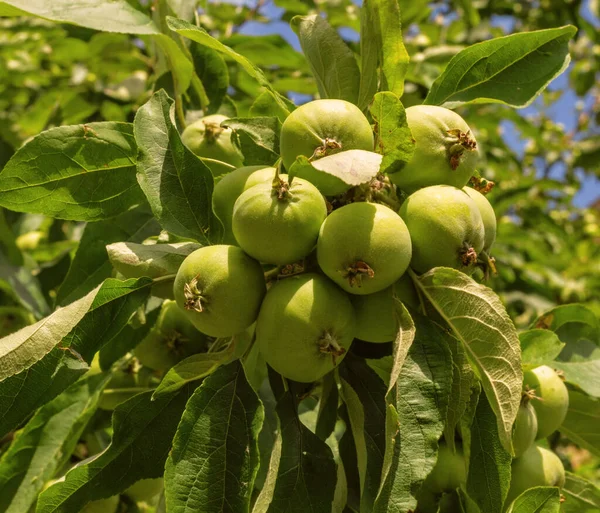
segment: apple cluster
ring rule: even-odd
[[[465,186],[475,171],[478,153],[477,142],[465,121],[457,113],[441,107],[416,106],[406,109],[407,121],[415,142],[413,158],[399,171],[388,176],[380,173],[367,183],[353,187],[340,172],[329,173],[323,160],[318,168],[307,163],[334,157],[351,150],[374,151],[376,139],[370,122],[357,106],[342,100],[314,100],[294,110],[283,123],[280,136],[281,161],[276,167],[240,166],[240,155],[231,143],[231,132],[218,124],[221,118],[210,116],[189,126],[182,135],[183,141],[210,166],[216,180],[212,207],[224,226],[223,244],[199,248],[182,263],[174,283],[174,296],[178,305],[200,332],[213,337],[228,337],[255,326],[256,340],[267,363],[288,379],[312,383],[340,364],[354,339],[372,343],[390,342],[395,338],[397,323],[394,312],[396,298],[415,308],[420,303],[407,270],[420,274],[439,266],[453,267],[469,274],[482,264],[495,238],[496,220],[492,206],[479,191]],[[237,169],[225,173],[213,162],[227,161]]]

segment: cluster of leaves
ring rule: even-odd
[[[197,19],[210,33],[194,24],[195,3],[156,1],[151,7],[132,2],[80,2],[81,10],[57,0],[50,9],[21,0],[0,3],[0,15],[30,14],[95,30],[133,33],[137,47],[128,36],[89,32],[79,38],[81,54],[65,57],[70,74],[62,83],[64,68],[5,114],[16,120],[5,139],[11,153],[32,132],[22,131],[19,113],[34,112],[36,100],[62,90],[49,117],[36,121],[37,130],[86,120],[86,124],[49,128],[16,152],[0,174],[0,204],[4,209],[0,225],[3,334],[15,332],[0,343],[0,436],[5,436],[0,463],[0,509],[17,512],[78,512],[87,502],[118,494],[140,479],[165,476],[168,511],[184,511],[187,503],[206,511],[307,511],[408,511],[415,507],[415,492],[435,463],[438,439],[444,434],[451,444],[458,426],[469,463],[467,486],[454,497],[464,512],[500,512],[510,476],[511,429],[520,397],[521,369],[547,363],[563,371],[570,389],[571,406],[561,433],[580,447],[600,456],[598,433],[600,391],[594,378],[600,369],[599,320],[586,305],[551,306],[576,299],[592,305],[598,277],[598,212],[573,210],[571,202],[582,156],[569,163],[561,130],[547,118],[525,119],[505,106],[525,106],[569,64],[568,46],[573,27],[555,28],[469,46],[499,32],[484,22],[497,12],[488,6],[476,12],[469,2],[460,2],[458,20],[431,24],[425,3],[389,0],[367,1],[362,11],[350,2],[280,2],[298,35],[304,57],[278,36],[254,37],[239,35],[236,28],[249,19],[262,20],[259,9],[209,5]],[[420,314],[397,307],[401,327],[391,357],[376,360],[349,355],[335,376],[329,376],[315,389],[307,389],[267,372],[255,347],[247,353],[235,337],[224,350],[193,356],[169,371],[154,390],[142,391],[118,407],[111,420],[96,406],[129,351],[142,340],[156,318],[154,297],[163,278],[173,273],[187,252],[174,242],[188,238],[203,244],[218,242],[221,227],[211,210],[212,174],[181,142],[178,129],[200,112],[225,112],[248,164],[273,164],[277,157],[279,124],[294,106],[283,94],[290,91],[347,99],[368,110],[376,123],[383,167],[408,159],[410,143],[402,107],[417,103],[461,105],[487,155],[480,174],[498,183],[490,198],[502,215],[497,246],[500,275],[493,280],[522,331],[519,335],[493,291],[450,269],[437,269],[415,281],[429,308]],[[46,482],[65,473],[80,437],[106,429],[111,424],[112,440],[97,457],[70,470],[65,479],[40,494]],[[582,477],[568,472],[563,512],[600,510],[600,491]],[[506,143],[497,128],[506,118],[535,140],[523,158]],[[106,91],[141,72],[147,73],[141,92],[119,100],[118,113],[103,105],[116,100]],[[535,489],[518,511],[528,513],[544,502],[550,512],[559,510],[557,490]],[[535,175],[538,160],[562,159],[569,167],[564,183]],[[13,26],[44,27],[44,41],[58,41],[69,27],[12,18]],[[104,84],[71,87],[70,77],[83,61]],[[108,63],[122,58],[109,49],[95,53],[93,41],[105,37],[125,54],[124,63],[111,71]],[[528,9],[521,19],[527,29],[559,26]],[[335,29],[343,26],[362,31],[360,44],[345,44]],[[69,118],[68,100],[89,105],[84,118]],[[24,88],[14,76],[5,82],[14,94]],[[87,372],[96,353],[104,373]],[[402,41],[400,11],[409,30]],[[593,140],[593,122],[588,120],[589,135],[581,143]],[[519,91],[505,88],[506,80],[520,85]],[[328,21],[310,14],[325,9]],[[552,144],[559,150],[558,157],[547,151]],[[158,244],[140,246],[151,237]]]

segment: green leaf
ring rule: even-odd
[[[0,382],[11,376],[18,374],[30,367],[42,358],[61,342],[86,314],[89,310],[100,288],[97,288],[79,300],[63,308],[58,309],[47,317],[8,336],[3,338],[0,347]]]
[[[386,417],[386,448],[383,465],[382,484],[373,509],[374,513],[404,513],[415,508],[416,501],[415,495],[423,481],[435,465],[438,441],[442,434],[447,413],[452,380],[452,356],[445,341],[447,336],[441,328],[424,316],[414,316],[416,334],[395,386],[387,396],[388,406]]]
[[[118,406],[115,410],[112,418],[113,436],[111,443],[98,457],[87,463],[76,467],[67,473],[65,480],[50,487],[39,496],[36,513],[68,513],[78,511],[88,502],[105,498],[121,493],[140,479],[157,478],[163,475],[165,462],[171,449],[172,441],[187,401],[193,391],[192,387],[185,387],[176,395],[164,396],[154,401],[151,401],[152,391],[138,394]]]
[[[469,495],[477,504],[481,510],[487,513],[502,513],[504,501],[508,492],[510,482],[512,457],[505,449],[499,436],[495,414],[485,396],[480,396],[475,415],[471,427],[470,455],[466,488]]]
[[[320,399],[319,401],[317,421],[315,433],[321,440],[326,441],[334,431],[338,417],[337,413],[339,400],[338,387],[337,382],[333,373],[328,373],[322,378]]]
[[[387,406],[385,401],[386,387],[375,371],[370,368],[364,360],[349,354],[343,361],[339,368],[342,387],[342,393],[346,404],[356,448],[361,494],[361,510],[372,511],[374,502],[381,483],[381,475],[386,444],[385,431]]]
[[[99,359],[100,367],[103,371],[107,371],[116,362],[137,346],[146,336],[154,326],[159,316],[161,303],[156,300],[150,301],[146,304],[146,311],[143,312],[143,321],[142,325],[135,314],[134,314],[127,325],[120,331],[118,335],[109,340],[101,349],[99,353]]]
[[[153,95],[151,99],[137,111],[134,124],[134,132],[139,148],[139,155],[137,169],[140,186],[146,195],[156,218],[166,230],[179,236],[196,240],[203,244],[220,240],[222,227],[219,221],[212,212],[212,194],[214,183],[212,172],[183,144],[171,117],[171,108],[174,102],[161,90]]]
[[[316,81],[321,98],[328,98],[341,99],[356,104],[358,100],[358,96],[360,81],[360,74],[356,60],[353,53],[336,31],[318,14],[303,16],[296,16],[291,21],[292,28],[298,35],[302,49],[307,59],[314,77]]]
[[[136,180],[135,167],[137,149],[133,137],[133,126],[127,123],[100,122],[80,125],[57,127],[43,132],[18,150],[0,173],[0,206],[19,212],[41,213],[55,218],[84,221],[96,221],[113,217],[144,200]]]
[[[451,450],[455,449],[455,431],[467,409],[472,395],[472,388],[475,377],[474,373],[470,365],[464,348],[460,342],[454,337],[450,335],[446,337],[446,341],[452,353],[453,371],[452,388],[450,392],[450,398],[444,430],[446,443]]]
[[[296,106],[286,98],[285,101],[287,108],[283,109],[280,104],[273,102],[272,95],[266,91],[260,94],[255,100],[250,108],[249,116],[256,117],[277,117],[282,124],[289,114]]]
[[[233,129],[232,140],[235,141],[244,156],[244,165],[273,165],[279,157],[279,140],[281,128],[281,123],[277,117],[256,117],[252,118],[232,118],[228,119],[221,124]]]
[[[296,401],[291,391],[286,391],[278,401],[276,410],[279,419],[281,442],[281,452],[274,487],[268,475],[267,484],[274,489],[272,494],[263,494],[262,505],[269,504],[267,509],[260,510],[270,513],[282,513],[292,511],[310,511],[314,513],[330,513],[335,490],[337,471],[330,448],[306,427],[301,422],[298,416]]]
[[[584,478],[573,473],[567,471],[565,484],[562,489],[562,493],[567,499],[562,505],[562,509],[564,513],[597,513],[600,509],[600,488]]]
[[[123,281],[115,279],[107,279],[102,285],[95,296],[89,310],[81,320],[61,341],[61,346],[67,348],[70,352],[74,351],[89,364],[96,353],[107,343],[119,336],[133,314],[146,300],[150,292],[151,280],[144,278]]]
[[[288,172],[291,177],[307,173],[320,175],[320,183],[325,183],[333,190],[349,186],[357,186],[368,182],[378,174],[383,156],[364,150],[346,150],[311,162],[306,156],[298,156]],[[323,175],[329,175],[326,182]],[[324,194],[328,195],[327,191],[322,191]]]
[[[146,204],[142,207],[127,211],[110,220],[87,224],[83,232],[79,245],[67,274],[57,293],[56,304],[60,306],[66,305],[82,297],[111,276],[112,270],[107,254],[106,245],[120,241],[141,242],[145,239],[160,232],[160,228]]]
[[[559,430],[575,443],[600,457],[600,432],[597,427],[600,425],[600,400],[596,398],[592,398],[576,390],[569,390],[569,406],[566,417]]]
[[[560,505],[560,490],[556,487],[534,487],[527,490],[518,497],[512,504],[506,513],[557,513],[561,510]]]
[[[180,46],[181,42],[175,41],[170,35],[162,34],[157,34],[152,37],[156,43],[163,51],[174,81],[175,90],[177,95],[183,95],[190,85],[194,72],[194,65],[188,56],[184,52]]]
[[[2,456],[0,463],[0,509],[6,513],[21,513],[29,510],[44,486],[70,457],[84,429],[94,412],[101,393],[110,378],[105,375],[92,375],[76,382],[56,398],[39,409]]]
[[[94,0],[80,0],[75,4],[70,0],[54,0],[50,3],[43,0],[4,0],[0,5],[0,15],[6,15],[11,6],[23,12],[49,20],[62,23],[69,23],[86,27],[105,32],[116,32],[134,34],[155,34],[159,31],[150,18],[130,5],[126,0],[112,0],[108,2],[98,2]]]
[[[512,427],[517,414],[521,399],[522,375],[520,346],[516,330],[498,296],[489,288],[479,284],[464,274],[449,268],[435,268],[425,274],[414,283],[452,330],[457,339],[462,343],[468,358],[477,376],[481,381],[489,402],[497,418],[499,434],[505,449],[512,453]]]
[[[431,105],[441,105],[450,108],[469,102],[478,103],[503,103],[515,107],[524,107],[530,104],[535,98],[550,82],[564,71],[569,63],[568,42],[575,34],[576,28],[572,26],[515,34],[486,41],[469,46],[453,57],[442,74],[433,84],[424,103]]]
[[[565,344],[560,341],[556,334],[548,330],[536,329],[520,332],[519,336],[522,354],[522,363],[525,368],[533,368],[544,364],[555,359],[559,355]]]
[[[277,92],[273,88],[266,78],[263,72],[249,60],[236,52],[208,34],[205,30],[182,20],[171,17],[167,17],[167,23],[170,29],[183,36],[196,42],[213,49],[230,58],[237,62],[246,72],[271,94],[272,100],[280,106],[282,110],[288,111],[285,99]]]
[[[393,356],[393,362],[388,383],[387,394],[391,391],[395,385],[402,369],[404,362],[416,335],[416,330],[414,322],[410,314],[402,302],[398,298],[394,297],[394,313],[398,322],[398,330],[394,340],[392,358]]]
[[[360,10],[360,62],[361,66],[360,73],[360,80],[357,104],[360,109],[364,111],[371,102],[378,89],[378,82],[379,52],[380,48],[372,11],[370,7],[370,0],[363,0],[363,6]]]
[[[147,299],[152,281],[147,279],[131,280],[123,282],[110,278],[86,296],[66,307],[59,309],[50,316],[3,339],[6,343],[2,346],[8,352],[0,369],[5,373],[0,382],[0,405],[4,414],[0,419],[0,432],[12,429],[34,410],[52,399],[75,381],[88,367],[97,351],[104,345],[119,335],[133,313]],[[16,357],[16,365],[9,363]]]
[[[257,439],[264,419],[263,407],[258,397],[246,379],[242,365],[239,360],[219,369],[206,379],[189,400],[177,431],[165,470],[166,496],[170,512],[183,513],[193,504],[201,505],[202,512],[249,511],[250,503],[259,459]]]
[[[378,60],[381,71],[381,81],[380,90],[392,92],[400,98],[404,93],[404,80],[408,70],[409,56],[403,42],[401,16],[398,0],[366,0],[362,7],[368,11],[367,18],[372,26],[368,34],[375,38]]]
[[[230,356],[230,352],[224,353],[204,353],[196,354],[184,359],[169,370],[155,391],[153,397],[158,397],[171,394],[189,383],[202,379],[211,374],[226,361]]]
[[[198,77],[201,82],[209,102],[207,113],[212,114],[217,112],[226,94],[229,83],[229,73],[226,62],[220,53],[209,47],[194,43],[192,43],[189,48],[191,53],[195,70]]]
[[[23,423],[36,409],[50,401],[62,392],[73,383],[83,374],[88,371],[89,367],[85,361],[78,359],[72,354],[59,347],[55,347],[45,356],[27,369],[0,382],[0,410],[2,414],[0,418],[0,438]]]
[[[376,146],[376,151],[384,156],[381,165],[381,172],[392,173],[400,170],[412,157],[414,150],[415,142],[407,122],[405,110],[398,96],[390,92],[380,92],[375,95],[370,111],[375,122]]]
[[[111,266],[126,278],[148,277],[157,278],[177,273],[181,264],[189,254],[201,247],[198,243],[184,242],[165,244],[142,244],[130,242],[118,242],[105,246]]]
[[[596,398],[600,398],[600,379],[597,378],[600,376],[600,360],[593,360],[589,361],[565,362],[556,361],[545,362],[554,368],[563,371],[565,378],[567,382],[577,386],[586,393],[592,397]]]

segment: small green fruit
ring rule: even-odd
[[[214,213],[218,216],[224,226],[223,244],[237,245],[233,234],[232,227],[232,219],[234,204],[238,197],[246,190],[253,186],[263,182],[272,181],[275,176],[275,168],[271,167],[257,166],[248,166],[239,168],[232,172],[223,176],[219,182],[214,187],[212,200]]]
[[[354,337],[355,327],[354,312],[347,295],[326,278],[320,275],[309,273],[284,279],[274,284],[268,292],[262,304],[256,327],[256,340],[267,363],[284,377],[298,382],[314,382],[335,368],[344,357]]]
[[[145,391],[145,376],[140,375],[142,369],[139,369],[139,364],[134,364],[122,369],[116,370],[113,376],[104,390],[101,396],[98,404],[99,408],[106,410],[113,410],[119,405],[134,396]]]
[[[538,428],[537,417],[534,409],[529,400],[525,399],[520,405],[514,425],[512,439],[514,452],[516,458],[520,457],[528,448],[532,446],[536,438]]]
[[[193,252],[185,259],[177,273],[174,284],[174,295],[179,307],[185,311],[188,318],[201,332],[214,337],[228,337],[245,330],[255,321],[266,289],[263,271],[259,263],[252,259],[236,246],[222,245],[215,245],[201,248]]]
[[[465,192],[452,186],[440,185],[421,189],[409,196],[400,208],[400,214],[406,223],[411,237],[413,249],[411,266],[417,273],[423,273],[435,267],[441,266],[454,268],[466,272],[471,272],[477,260],[477,254],[482,251],[484,244],[484,228],[482,219],[476,204]]]
[[[474,173],[478,158],[477,143],[469,127],[461,116],[450,110],[442,107],[425,105],[419,105],[406,108],[407,121],[415,143],[414,153],[410,161],[399,171],[390,175],[390,180],[409,195],[421,188],[441,184],[450,185],[460,188],[464,187]]]
[[[154,327],[136,348],[134,353],[142,365],[155,370],[166,371],[187,357],[200,352],[205,352],[208,348],[208,340],[206,336],[197,330],[184,313],[177,305],[175,301],[165,301],[162,306],[160,314]]]
[[[407,299],[409,305],[417,307],[418,299],[410,278],[406,273],[394,285],[375,293],[366,295],[354,295],[350,298],[356,314],[356,338],[370,343],[383,343],[393,341],[396,336],[398,329],[395,311],[394,296],[404,303]]]
[[[262,262],[280,265],[293,263],[303,258],[311,252],[316,243],[320,228],[327,215],[327,207],[323,197],[316,187],[306,180],[296,178],[290,184],[280,179],[279,183],[262,183],[251,188],[242,193],[235,203],[233,213],[232,226],[234,235],[241,248],[252,257]]]
[[[90,502],[84,506],[80,513],[116,513],[120,500],[119,495],[115,495],[106,499],[103,499]]]
[[[392,209],[380,204],[360,202],[346,205],[332,212],[321,226],[317,247],[317,257],[319,265],[325,274],[347,292],[354,294],[371,294],[389,287],[405,273],[411,258],[411,242],[409,233],[403,220]]]
[[[219,125],[228,117],[220,114],[214,114],[200,119],[186,127],[181,136],[183,143],[194,153],[200,157],[211,159],[233,165],[237,168],[243,166],[243,158],[231,141],[232,130],[228,128],[223,128]],[[211,171],[219,173],[220,167],[208,165]]]
[[[533,444],[521,457],[513,460],[511,471],[511,479],[510,486],[505,503],[506,509],[522,493],[531,488],[541,486],[555,486],[562,487],[565,482],[565,474],[564,467],[560,459],[556,454],[549,450]]]
[[[136,502],[150,502],[158,496],[164,490],[164,481],[162,477],[158,478],[143,479],[136,482],[123,493]]]
[[[485,237],[483,251],[489,251],[496,239],[497,226],[497,222],[494,210],[492,206],[485,196],[478,191],[470,187],[464,187],[463,189],[473,200],[477,206],[481,215],[484,227],[484,231]]]
[[[287,117],[282,126],[280,141],[281,154],[284,166],[288,171],[298,156],[303,155],[309,158],[315,159],[343,151],[354,149],[373,151],[374,147],[374,139],[372,130],[369,122],[358,107],[344,100],[332,99],[324,99],[309,102],[297,108]],[[314,183],[318,188],[320,184]]]
[[[466,483],[466,467],[463,453],[461,448],[457,445],[454,453],[444,442],[440,442],[438,450],[438,457],[435,466],[423,483],[423,487],[436,494],[440,494],[444,492],[449,492]]]
[[[563,381],[553,369],[544,365],[528,371],[524,373],[524,385],[526,389],[533,390],[535,394],[531,401],[537,416],[538,430],[536,439],[546,438],[561,426],[566,416],[569,404],[569,396],[568,391]]]

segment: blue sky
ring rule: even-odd
[[[594,100],[590,94],[585,98],[579,98],[569,86],[568,75],[568,70],[552,82],[549,88],[554,91],[559,90],[564,91],[559,99],[546,110],[554,121],[563,125],[566,132],[573,130],[577,123],[577,114],[576,103],[580,101],[589,102]],[[246,22],[240,29],[240,33],[251,35],[257,35],[278,34],[285,38],[293,48],[300,51],[299,40],[288,24],[280,19],[284,10],[274,5],[273,1],[267,1],[260,12],[270,20],[267,24],[254,21]],[[592,174],[580,172],[583,178],[581,190],[577,193],[574,199],[575,205],[581,207],[587,206],[600,197],[600,179]],[[508,145],[517,153],[521,155],[527,141],[520,136],[511,123],[505,122],[503,126],[503,135]],[[492,20],[493,24],[502,28],[508,33],[512,30],[513,20],[510,16],[497,16]],[[581,14],[588,21],[600,29],[600,20],[594,17],[589,8],[589,0],[582,4]],[[542,99],[538,98],[532,105],[519,111],[522,115],[526,115],[537,112],[543,108]],[[357,41],[360,35],[353,30],[348,28],[344,28],[339,31],[344,39]],[[556,165],[551,172],[551,178],[560,180],[564,175],[564,166]],[[241,4],[252,6],[256,5],[256,0],[226,0],[230,3]],[[301,103],[310,99],[304,95],[298,95],[290,94],[290,98],[297,103]]]

